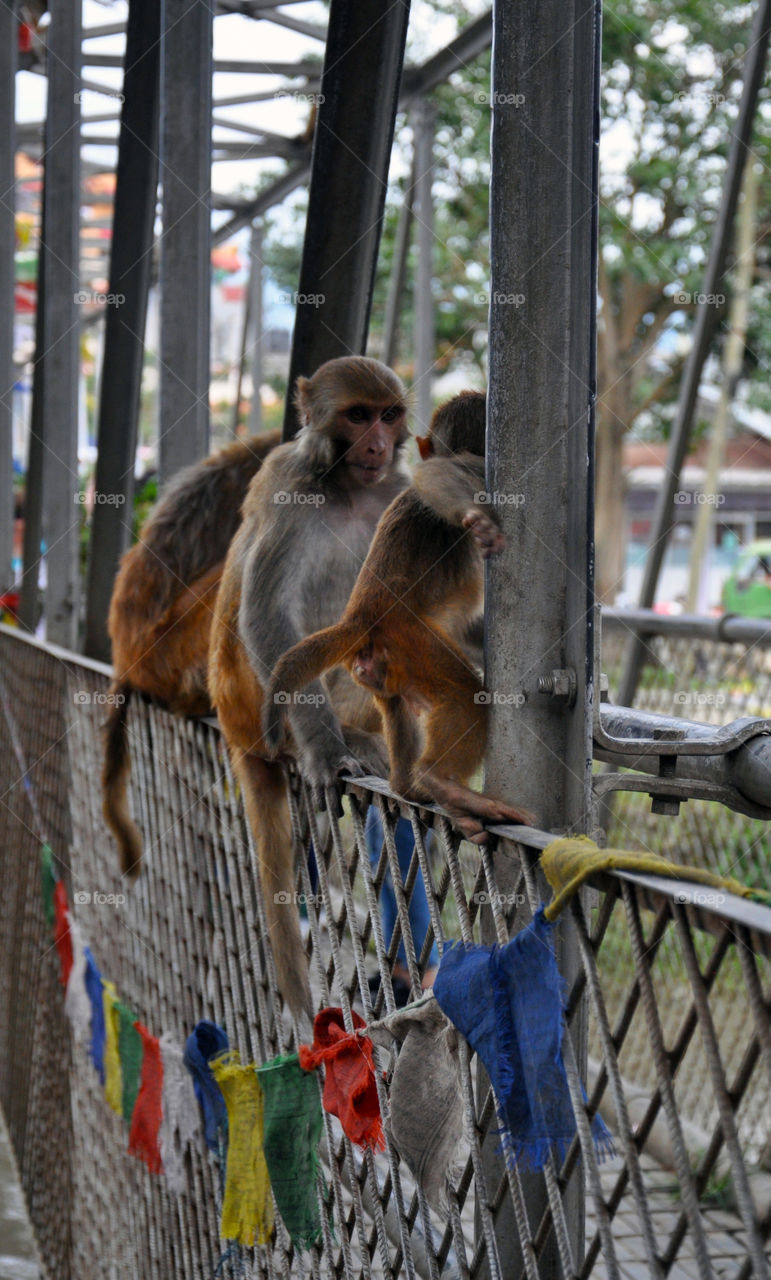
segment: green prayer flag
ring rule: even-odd
[[[280,1055],[256,1070],[264,1095],[264,1151],[276,1204],[295,1247],[305,1250],[315,1244],[322,1232],[316,1188],[319,1162],[317,1149],[323,1122],[316,1072],[305,1072],[299,1067],[298,1054]]]
[[[53,852],[48,844],[42,844],[40,853],[41,859],[42,893],[45,916],[49,929],[53,929],[55,921],[55,915],[54,894],[57,877],[54,866],[54,857]]]
[[[136,1016],[122,1001],[118,1000],[114,1003],[118,1014],[118,1053],[121,1065],[122,1081],[122,1092],[121,1109],[123,1118],[130,1123],[139,1089],[143,1056],[143,1040],[135,1026]]]

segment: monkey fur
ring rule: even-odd
[[[343,612],[381,515],[409,480],[400,457],[406,434],[406,394],[398,377],[382,363],[362,357],[344,357],[324,363],[311,378],[297,379],[296,400],[302,427],[296,439],[273,450],[251,485],[244,506],[243,521],[230,547],[215,608],[209,660],[209,688],[242,792],[257,855],[260,881],[280,991],[298,1019],[312,1013],[306,961],[293,894],[295,883],[294,856],[284,771],[262,733],[263,690],[282,654],[304,637],[336,621]],[[306,778],[318,788],[332,783],[341,771],[381,772],[386,760],[378,712],[371,695],[340,671],[329,679],[312,683],[310,696],[287,707],[292,749]]]
[[[296,645],[279,660],[265,694],[265,738],[274,751],[281,745],[285,703],[294,693],[335,665],[342,664],[356,681],[372,691],[384,721],[393,790],[410,798],[435,801],[444,806],[469,838],[481,844],[486,838],[483,822],[533,822],[525,810],[476,793],[464,785],[480,766],[486,745],[488,709],[481,681],[464,647],[469,621],[483,610],[483,559],[502,550],[503,536],[489,508],[475,499],[484,485],[485,396],[466,391],[435,411],[428,436],[419,442],[423,461],[416,469],[412,485],[394,500],[382,519],[341,620]],[[425,724],[421,736],[417,714],[425,711]]]
[[[234,443],[179,472],[166,487],[135,544],[123,555],[113,588],[108,621],[114,669],[113,700],[105,727],[105,755],[102,778],[104,818],[118,841],[122,872],[134,876],[140,871],[142,836],[128,809],[127,790],[131,767],[127,730],[128,702],[133,691],[152,697],[177,714],[200,716],[212,712],[205,681],[212,610],[228,547],[237,528],[247,487],[268,453],[279,443],[280,433],[275,431]]]

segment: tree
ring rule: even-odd
[[[736,113],[752,12],[748,5],[704,0],[620,0],[604,15],[599,287],[596,526],[598,595],[610,601],[621,586],[624,557],[624,511],[623,444],[628,431],[653,439],[667,435],[677,396],[679,377],[722,191],[727,146]],[[436,91],[434,291],[437,311],[437,361],[443,366],[469,361],[484,369],[489,281],[489,53],[455,74]],[[752,379],[749,400],[771,410],[771,391],[762,353],[771,343],[771,303],[767,286],[771,264],[762,240],[771,207],[771,187],[763,177],[759,199],[758,263],[743,372]],[[390,184],[371,326],[376,343],[382,321],[399,208],[409,174],[411,133],[406,119],[397,123],[397,147],[404,143],[400,178]],[[299,250],[285,241],[271,250],[270,265],[282,283],[295,287]],[[768,89],[763,91],[752,151],[771,173]],[[402,332],[409,335],[413,320],[410,262],[403,304]],[[433,0],[438,11],[469,18],[453,0]],[[724,310],[726,297],[713,303]]]
[[[712,228],[720,200],[727,144],[741,89],[742,68],[751,15],[748,6],[667,0],[623,0],[605,13],[604,42],[603,143],[607,163],[601,171],[598,368],[596,533],[598,596],[612,600],[622,581],[624,540],[622,451],[625,434],[634,427],[653,434],[666,434],[682,363],[682,345],[673,340],[676,333],[689,327],[706,260]],[[716,298],[713,304],[724,308],[726,298]]]

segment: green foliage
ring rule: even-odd
[[[156,472],[151,472],[148,477],[135,487],[132,517],[132,542],[137,540],[149,513],[157,501],[159,489],[158,476]]]
[[[642,407],[651,412],[648,427],[666,435],[678,380],[667,377],[680,361],[674,340],[663,357],[659,346],[654,369],[647,358],[667,329],[688,331],[696,305],[686,298],[700,291],[721,196],[727,152],[737,112],[753,10],[747,4],[624,0],[605,11],[603,34],[603,126],[605,163],[601,168],[600,230],[604,271],[602,311],[616,322],[620,344],[614,368],[607,368],[607,381],[626,378],[626,404],[614,410],[628,428]],[[771,328],[767,288],[755,293],[746,371],[752,377],[761,361],[754,355]],[[755,129],[752,154],[763,161],[769,146],[768,90],[763,91]],[[761,197],[761,224],[767,221],[771,200],[771,185],[765,177]],[[717,304],[725,316],[727,300]]]
[[[752,14],[751,6],[741,3],[711,4],[704,0],[619,0],[603,18],[603,163],[601,167],[600,229],[603,261],[600,365],[604,381],[614,386],[612,421],[648,435],[667,435],[677,393],[682,354],[675,335],[689,331],[696,304],[682,298],[699,293],[720,200],[728,146],[737,111]],[[436,304],[437,356],[440,366],[471,360],[482,365],[486,350],[489,238],[488,234],[490,110],[485,99],[489,91],[490,52],[459,70],[431,96],[436,110],[434,295]],[[382,327],[399,213],[408,181],[411,153],[411,121],[398,117],[397,146],[403,161],[389,188],[372,315],[375,346]],[[295,200],[290,233],[285,218],[267,234],[266,257],[273,278],[288,293],[298,286],[305,201]],[[745,369],[753,383],[751,402],[771,409],[763,352],[771,339],[771,309],[765,284],[755,289]],[[410,251],[400,321],[400,350],[407,356],[412,345],[415,244]],[[769,89],[763,89],[752,152],[770,174]],[[760,275],[766,274],[768,254],[761,233],[771,214],[771,183],[764,177],[761,195]],[[474,17],[456,0],[429,0],[438,14],[456,13],[460,26]],[[602,352],[611,325],[616,325],[612,352]]]

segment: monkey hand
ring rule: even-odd
[[[431,770],[423,773],[419,790],[423,790],[436,802],[444,808],[467,839],[478,844],[487,843],[489,837],[485,825],[506,824],[534,826],[536,821],[534,815],[522,807],[510,805],[494,797],[478,793],[456,781]]]
[[[463,526],[469,531],[477,543],[484,559],[500,553],[503,548],[505,540],[503,533],[493,518],[481,509],[475,507],[466,513],[462,521]]]

